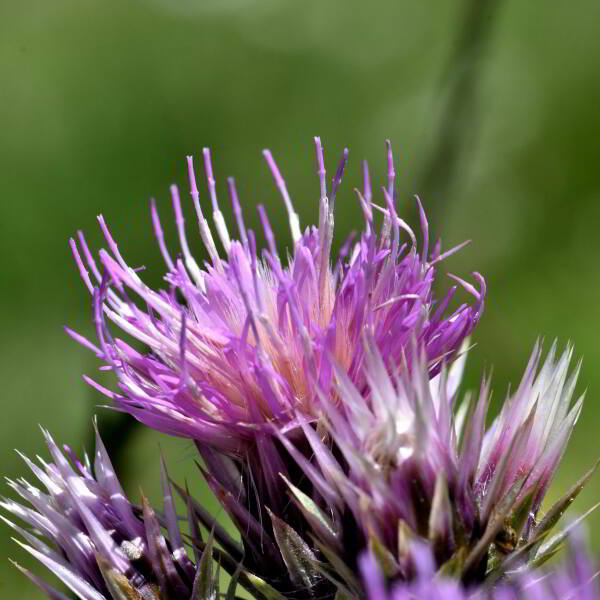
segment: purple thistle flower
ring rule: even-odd
[[[263,207],[257,207],[268,247],[258,256],[254,232],[246,230],[233,178],[227,183],[240,238],[232,241],[218,204],[210,154],[204,149],[204,164],[216,231],[227,256],[221,258],[201,208],[192,158],[188,157],[190,191],[209,260],[202,268],[188,250],[178,189],[170,187],[182,255],[173,260],[166,246],[155,204],[151,201],[151,215],[159,248],[167,266],[167,290],[153,291],[125,261],[101,216],[99,221],[110,251],[100,250],[101,273],[81,233],[70,243],[81,275],[92,296],[97,346],[69,329],[67,333],[97,354],[117,375],[121,393],[113,393],[87,378],[88,382],[113,400],[116,408],[163,432],[193,439],[203,461],[200,471],[240,532],[241,545],[183,488],[174,485],[187,506],[189,535],[181,532],[166,468],[161,460],[164,515],[156,514],[144,499],[140,508],[126,499],[98,433],[95,465],[81,464],[67,447],[68,460],[44,430],[53,463],[25,461],[47,490],[43,492],[22,479],[8,483],[31,507],[7,500],[0,505],[32,527],[33,533],[5,519],[28,543],[19,543],[61,578],[81,600],[214,600],[219,596],[217,575],[212,572],[213,559],[233,577],[226,598],[233,599],[238,582],[259,600],[283,600],[301,597],[383,600],[421,597],[447,600],[557,598],[574,591],[597,598],[595,578],[582,552],[576,547],[568,568],[543,578],[536,569],[558,551],[573,527],[548,535],[595,469],[591,469],[538,521],[538,513],[582,408],[583,396],[570,406],[580,365],[570,374],[571,346],[557,360],[555,343],[541,368],[541,348],[537,343],[521,383],[486,431],[490,381],[484,378],[478,398],[456,402],[470,334],[482,314],[486,290],[484,278],[474,272],[479,289],[451,275],[476,300],[446,316],[456,285],[438,302],[432,296],[437,264],[465,244],[442,254],[439,241],[430,253],[428,223],[417,197],[423,243],[419,252],[414,231],[396,214],[392,150],[388,141],[388,178],[383,207],[373,204],[368,168],[364,162],[364,188],[357,194],[366,221],[362,234],[345,242],[335,263],[331,257],[335,201],[349,155],[345,149],[328,193],[321,142],[315,137],[320,194],[318,227],[301,229],[285,183],[269,151],[263,152],[287,211],[294,246],[286,264],[279,258],[273,232]],[[110,333],[107,320],[148,348],[144,354]],[[54,600],[67,597],[28,571],[21,569]],[[373,209],[383,212],[382,230],[375,234]],[[200,525],[212,532],[204,543]]]
[[[536,569],[519,574],[511,579],[492,585],[472,586],[466,589],[458,581],[435,574],[435,561],[430,547],[422,543],[414,543],[411,547],[411,560],[416,577],[409,583],[399,582],[388,588],[383,574],[374,555],[368,552],[361,556],[359,564],[368,600],[414,600],[418,599],[439,600],[565,600],[569,599],[596,600],[600,597],[600,588],[599,571],[593,566],[579,532],[575,531],[569,538],[569,546],[565,562],[549,572]]]
[[[242,534],[244,567],[264,579],[286,597],[292,597],[300,584],[318,596],[333,595],[336,588],[347,597],[362,596],[361,583],[356,579],[357,559],[366,547],[372,551],[389,581],[411,581],[416,576],[410,550],[417,539],[431,545],[433,570],[469,584],[494,580],[513,570],[540,565],[556,552],[568,533],[563,530],[548,539],[549,533],[595,470],[595,465],[538,521],[538,510],[579,414],[582,398],[570,407],[579,367],[569,376],[570,347],[556,360],[554,346],[538,372],[541,350],[537,343],[521,384],[487,431],[484,424],[489,398],[489,380],[484,379],[478,399],[454,409],[466,353],[431,379],[424,350],[413,344],[411,369],[405,361],[389,370],[368,328],[363,335],[365,389],[359,390],[339,363],[332,362],[333,395],[320,395],[321,418],[315,422],[298,414],[293,426],[272,427],[275,443],[269,436],[257,436],[257,448],[243,461],[222,455],[196,442],[207,467],[203,474]],[[503,445],[498,461],[493,456],[499,439]],[[205,515],[199,517],[208,528],[214,523]]]
[[[216,230],[227,257],[220,257],[200,204],[192,157],[188,157],[189,182],[200,230],[210,261],[200,268],[188,249],[178,188],[170,189],[183,256],[173,260],[167,250],[154,201],[150,207],[156,237],[167,268],[168,291],[152,291],[123,259],[101,216],[99,220],[110,251],[100,250],[101,274],[80,232],[79,245],[96,284],[91,279],[74,240],[70,241],[81,275],[93,297],[98,347],[70,331],[70,335],[95,351],[118,376],[121,393],[114,394],[87,379],[124,410],[155,429],[193,439],[203,460],[202,473],[242,535],[243,551],[183,489],[176,488],[233,562],[288,598],[302,589],[314,595],[361,595],[361,586],[354,573],[365,546],[375,554],[389,581],[414,579],[413,539],[427,540],[432,550],[432,567],[467,583],[500,576],[506,569],[541,563],[557,549],[543,540],[592,471],[538,523],[537,514],[581,409],[582,398],[570,407],[579,368],[568,377],[571,348],[555,361],[555,345],[538,374],[541,351],[537,344],[523,379],[490,428],[485,430],[490,381],[483,380],[478,400],[455,407],[466,351],[466,339],[481,316],[486,289],[482,276],[474,273],[480,289],[454,277],[476,300],[445,316],[456,286],[437,304],[432,291],[437,264],[463,245],[441,254],[439,242],[430,254],[428,223],[417,198],[424,244],[418,252],[415,233],[396,214],[392,150],[388,142],[388,179],[383,208],[373,204],[368,169],[364,163],[364,189],[358,195],[366,225],[358,240],[345,243],[335,264],[331,258],[335,201],[348,158],[345,150],[328,193],[321,142],[315,137],[320,192],[319,225],[302,231],[286,186],[269,151],[263,152],[287,210],[294,248],[286,266],[279,257],[273,232],[262,206],[258,209],[268,247],[258,257],[254,232],[246,230],[234,182],[227,182],[239,233],[239,242],[231,239],[218,204],[210,154],[204,150],[204,164]],[[144,355],[109,332],[105,317],[150,349]],[[380,235],[374,231],[373,208],[384,213]],[[147,304],[143,310],[130,298],[132,291]]]
[[[24,541],[15,540],[60,579],[82,600],[214,600],[219,585],[213,574],[212,561],[213,557],[212,536],[204,546],[198,532],[195,519],[190,519],[190,530],[194,535],[197,565],[189,559],[183,543],[164,464],[160,465],[164,495],[164,516],[158,517],[144,498],[142,507],[133,506],[126,497],[115,473],[105,448],[96,428],[96,454],[93,470],[86,456],[86,464],[81,464],[67,447],[72,463],[65,457],[47,431],[42,430],[54,462],[47,463],[39,457],[40,467],[23,455],[24,461],[47,490],[42,491],[22,478],[8,483],[27,504],[20,504],[12,500],[4,500],[0,506],[34,529],[29,531],[1,516],[2,520],[12,527]],[[66,600],[67,596],[27,570],[14,563],[53,600]],[[161,524],[169,533],[168,541],[161,533]],[[205,552],[198,551],[201,544]]]
[[[388,141],[388,179],[383,208],[373,204],[368,166],[363,163],[364,187],[358,194],[366,225],[357,242],[344,244],[334,265],[331,256],[335,202],[349,154],[345,150],[328,193],[321,142],[315,137],[318,176],[320,184],[319,225],[301,232],[285,183],[269,151],[263,153],[287,208],[294,247],[286,266],[278,256],[273,231],[261,205],[258,209],[267,245],[259,260],[254,232],[246,230],[233,179],[227,180],[240,240],[232,242],[218,205],[210,155],[205,149],[204,162],[216,230],[227,256],[221,259],[201,209],[192,158],[188,157],[189,183],[201,233],[210,261],[201,269],[188,250],[178,189],[172,185],[171,195],[183,255],[174,261],[168,253],[154,202],[150,204],[155,233],[168,270],[165,279],[170,291],[153,291],[144,285],[136,271],[127,265],[101,217],[99,221],[110,251],[99,254],[105,274],[101,274],[80,231],[79,246],[95,281],[94,285],[74,240],[70,243],[83,280],[93,296],[98,347],[68,330],[74,338],[96,352],[117,374],[122,394],[115,394],[88,380],[124,410],[155,429],[193,439],[204,461],[204,477],[243,535],[243,567],[285,593],[323,577],[290,560],[299,553],[310,562],[320,550],[308,547],[305,507],[288,502],[286,479],[297,484],[320,504],[332,496],[313,489],[301,466],[289,456],[286,444],[306,459],[312,451],[302,427],[321,432],[322,403],[344,403],[332,386],[335,369],[341,369],[358,390],[366,390],[364,331],[368,330],[387,368],[411,362],[411,346],[416,343],[425,355],[427,378],[439,372],[444,361],[451,360],[482,314],[486,282],[475,272],[480,290],[454,277],[476,299],[473,306],[463,305],[445,317],[456,286],[438,303],[432,291],[437,265],[464,244],[442,254],[439,241],[430,254],[428,222],[417,198],[424,246],[418,251],[415,233],[397,216],[394,197],[395,173],[390,145]],[[150,349],[143,355],[109,332],[105,317]],[[374,231],[373,208],[384,213],[380,235]],[[216,523],[198,507],[198,516],[209,529]],[[144,311],[130,299],[131,290],[147,304]],[[220,544],[232,545],[225,536],[216,536]],[[294,538],[293,549],[281,544]],[[401,233],[409,239],[401,245]]]
[[[239,240],[232,240],[219,207],[209,150],[203,150],[204,163],[216,232],[227,256],[221,258],[201,206],[192,157],[188,157],[189,184],[201,235],[210,260],[202,268],[191,254],[186,239],[183,214],[177,186],[170,187],[182,256],[173,259],[166,247],[155,203],[150,206],[157,242],[167,267],[168,292],[151,290],[122,256],[102,217],[98,218],[110,251],[100,250],[101,274],[81,232],[77,233],[81,252],[73,238],[70,243],[82,277],[93,298],[98,346],[67,329],[74,338],[95,351],[118,376],[121,393],[113,393],[86,379],[117,405],[154,429],[194,439],[229,454],[243,456],[259,430],[265,431],[271,423],[288,424],[299,414],[311,420],[319,416],[320,395],[329,396],[334,361],[341,366],[358,389],[364,388],[362,331],[368,327],[387,367],[402,362],[413,339],[424,348],[429,374],[434,376],[474,328],[483,310],[486,283],[476,272],[479,290],[457,277],[453,278],[475,298],[474,306],[462,305],[448,316],[444,316],[457,287],[453,286],[439,303],[434,300],[432,288],[438,263],[465,244],[442,254],[439,242],[430,253],[427,218],[417,198],[424,244],[419,252],[415,234],[396,213],[392,151],[388,141],[388,184],[383,190],[384,207],[373,204],[368,167],[364,162],[364,189],[357,194],[365,217],[365,229],[355,244],[349,239],[335,262],[331,257],[335,202],[349,154],[346,149],[328,191],[320,138],[315,138],[320,191],[318,227],[308,227],[302,232],[285,183],[268,149],[263,152],[287,210],[293,241],[292,253],[286,265],[278,254],[273,230],[262,206],[257,206],[268,247],[258,254],[254,232],[246,229],[233,178],[228,178],[228,189],[239,232]],[[108,331],[106,317],[128,335],[148,346],[144,355]],[[373,208],[384,214],[380,235],[374,232]],[[143,309],[131,300],[132,292],[143,300]]]
[[[299,423],[312,452],[301,453],[283,432],[278,439],[296,461],[311,484],[313,498],[322,498],[320,520],[306,518],[316,539],[351,567],[364,546],[372,549],[388,579],[410,580],[413,575],[409,553],[411,539],[429,540],[435,561],[435,570],[447,571],[467,582],[495,576],[509,565],[540,563],[555,552],[564,535],[547,544],[543,540],[594,471],[595,466],[538,522],[536,516],[581,410],[583,397],[570,406],[580,365],[568,376],[572,348],[568,347],[557,361],[554,345],[538,373],[541,349],[537,343],[522,381],[515,393],[508,397],[500,414],[485,432],[485,418],[489,396],[489,381],[484,379],[478,400],[474,401],[469,415],[464,404],[455,415],[454,406],[464,362],[465,354],[430,380],[425,352],[416,349],[411,370],[401,363],[390,374],[371,334],[367,331],[364,338],[365,370],[369,391],[357,389],[341,366],[334,364],[334,386],[340,402],[322,398],[323,417],[320,435],[306,420]]]

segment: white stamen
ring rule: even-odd
[[[223,214],[220,210],[213,212],[213,219],[218,234],[226,253],[229,254],[231,247],[231,242],[230,238]]]
[[[210,152],[209,148],[203,148],[203,154],[206,174],[209,192],[213,209],[213,219],[221,242],[225,251],[228,255],[231,245],[231,241],[225,222],[223,215],[219,207],[216,194],[216,182],[213,173]]]
[[[178,190],[176,186],[172,184],[171,189],[172,200],[176,219],[176,224],[186,266],[190,272],[197,285],[205,292],[205,288],[203,275],[198,265],[190,252],[185,234],[184,225],[184,220],[181,208]]]
[[[293,242],[295,245],[301,237],[300,223],[298,214],[294,210],[293,205],[284,180],[269,150],[265,149],[263,153],[278,188],[283,198],[288,214],[289,223]]]

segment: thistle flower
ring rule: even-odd
[[[563,538],[550,545],[543,539],[593,471],[589,472],[538,524],[536,516],[581,409],[582,399],[569,408],[579,368],[567,378],[572,349],[555,361],[555,346],[538,374],[541,351],[537,344],[522,382],[487,432],[485,427],[490,381],[483,380],[478,400],[455,407],[465,355],[465,341],[481,315],[486,291],[483,277],[474,272],[480,290],[455,277],[476,300],[445,316],[456,286],[437,304],[431,292],[437,264],[463,245],[442,254],[438,242],[430,254],[427,219],[417,198],[424,244],[418,252],[415,233],[396,215],[393,158],[388,144],[388,186],[383,190],[384,208],[373,204],[368,169],[364,164],[364,191],[358,194],[366,225],[357,242],[346,242],[335,265],[331,260],[335,200],[348,157],[344,153],[328,194],[320,139],[315,139],[320,188],[319,225],[302,232],[285,184],[268,150],[264,154],[287,209],[294,246],[286,267],[281,260],[263,207],[258,208],[268,248],[258,257],[254,233],[246,230],[233,179],[227,181],[241,240],[232,241],[218,206],[210,155],[204,151],[205,167],[216,229],[227,256],[221,259],[200,206],[192,158],[188,157],[190,189],[210,263],[200,268],[189,251],[177,187],[170,188],[183,256],[174,261],[167,250],[155,204],[150,204],[155,233],[167,267],[168,292],[150,290],[122,257],[103,220],[99,220],[111,253],[100,250],[101,274],[80,232],[79,245],[96,284],[90,277],[74,239],[70,242],[83,279],[92,294],[98,346],[69,331],[74,338],[91,348],[118,376],[121,393],[115,394],[90,381],[124,410],[155,429],[193,439],[203,459],[203,475],[242,534],[241,549],[184,489],[176,488],[196,517],[214,533],[227,561],[260,580],[280,599],[303,593],[320,597],[362,596],[362,587],[356,575],[358,557],[366,546],[374,553],[389,581],[414,579],[410,550],[413,539],[429,540],[436,568],[467,583],[500,577],[507,569],[540,563],[553,553]],[[144,355],[110,333],[105,317],[150,349]],[[380,234],[374,233],[373,208],[384,213]],[[132,291],[146,303],[144,311],[129,297]],[[400,246],[401,232],[409,239]]]
[[[455,415],[453,406],[464,363],[464,355],[447,370],[429,380],[427,360],[422,350],[409,369],[400,363],[390,374],[372,336],[366,331],[364,346],[368,392],[359,392],[340,365],[335,365],[334,379],[338,402],[322,399],[326,424],[320,434],[306,421],[299,423],[312,452],[300,452],[285,434],[279,434],[280,442],[297,462],[311,486],[303,484],[304,494],[310,493],[318,507],[303,506],[306,520],[321,551],[352,568],[363,548],[370,547],[389,580],[410,580],[413,574],[409,553],[411,539],[427,540],[432,546],[435,568],[469,582],[497,577],[511,565],[539,564],[556,552],[565,534],[544,543],[544,538],[595,470],[595,466],[537,522],[538,511],[581,410],[583,397],[570,406],[580,365],[568,376],[571,346],[557,360],[555,343],[538,373],[541,349],[537,343],[517,392],[507,398],[503,409],[486,432],[485,419],[489,397],[489,380],[483,380],[479,397],[468,414],[466,404]],[[290,484],[291,494],[302,500],[296,487]],[[339,582],[350,589],[355,583],[352,579]]]
[[[205,478],[238,527],[244,533],[244,567],[285,591],[296,588],[300,574],[280,575],[286,569],[276,532],[264,526],[280,521],[292,529],[303,525],[302,511],[287,502],[284,477],[297,482],[305,475],[277,440],[273,430],[286,436],[301,454],[311,450],[297,423],[305,418],[319,428],[322,397],[337,403],[331,384],[334,365],[339,365],[358,389],[366,388],[362,334],[368,327],[387,367],[407,360],[409,344],[417,343],[426,355],[428,377],[438,373],[444,360],[451,360],[482,314],[486,282],[475,272],[480,290],[454,277],[476,299],[473,306],[463,305],[445,317],[456,286],[438,303],[432,291],[437,265],[464,244],[442,254],[439,241],[430,254],[428,222],[417,198],[424,244],[418,252],[415,233],[397,216],[394,197],[395,174],[391,146],[388,141],[388,181],[383,193],[385,207],[373,204],[368,166],[363,163],[364,187],[358,196],[365,218],[365,228],[355,245],[349,238],[334,265],[331,256],[335,202],[349,154],[345,150],[328,193],[321,142],[315,137],[317,166],[320,185],[319,226],[301,231],[287,188],[269,151],[263,152],[288,212],[294,251],[285,266],[278,255],[273,232],[262,206],[258,208],[268,248],[258,257],[254,232],[246,230],[233,178],[227,182],[241,240],[232,242],[218,205],[210,155],[205,149],[204,162],[216,229],[228,257],[220,258],[201,208],[192,157],[187,157],[190,188],[209,262],[201,270],[188,249],[178,188],[171,186],[172,200],[183,256],[174,261],[167,250],[154,201],[150,209],[158,244],[168,268],[165,279],[171,290],[156,292],[144,285],[136,271],[125,263],[101,216],[99,220],[111,253],[100,250],[101,274],[80,231],[79,246],[97,284],[91,279],[74,240],[70,241],[81,275],[93,297],[98,347],[68,330],[73,337],[96,352],[117,374],[122,394],[115,394],[87,379],[123,409],[154,429],[194,439],[205,464]],[[123,340],[112,338],[104,317],[150,348],[142,355]],[[384,213],[380,235],[375,234],[373,209]],[[129,298],[131,290],[147,304],[144,311]],[[408,242],[400,245],[401,231],[407,236]],[[214,523],[205,514],[204,524]]]
[[[466,353],[430,380],[425,351],[414,346],[411,369],[403,362],[389,372],[368,328],[363,335],[365,389],[359,391],[341,365],[333,362],[333,396],[321,396],[322,416],[316,423],[298,415],[294,427],[272,428],[277,444],[271,444],[263,462],[254,454],[245,464],[199,447],[207,466],[203,475],[241,532],[245,550],[243,565],[288,597],[302,584],[307,594],[318,584],[320,597],[340,591],[347,597],[361,598],[364,592],[356,575],[358,557],[369,547],[389,581],[410,581],[415,575],[410,551],[415,540],[427,541],[433,554],[434,570],[468,584],[499,579],[508,571],[540,565],[557,551],[566,537],[566,529],[548,539],[549,533],[595,470],[595,465],[538,521],[538,511],[581,410],[583,397],[570,406],[580,365],[568,376],[573,349],[569,346],[559,359],[554,344],[541,368],[541,345],[536,344],[522,381],[486,432],[485,428],[490,382],[484,378],[478,397],[455,408]],[[287,486],[287,494],[275,485],[277,473]],[[270,479],[258,479],[264,472],[273,474]],[[213,522],[204,514],[203,521],[210,528]]]
[[[270,423],[287,424],[299,414],[311,419],[319,416],[319,394],[329,395],[333,360],[342,366],[358,389],[364,387],[362,330],[369,327],[386,365],[399,364],[413,338],[424,348],[430,376],[438,372],[443,359],[449,360],[481,316],[485,294],[485,280],[475,272],[480,289],[454,277],[476,300],[473,306],[464,305],[444,316],[457,286],[452,287],[440,302],[435,301],[432,290],[437,264],[465,244],[442,253],[438,242],[430,253],[427,218],[417,198],[424,244],[418,252],[416,235],[396,213],[394,185],[395,175],[391,147],[388,141],[388,179],[383,208],[373,204],[368,166],[364,163],[364,188],[357,194],[365,216],[365,229],[354,246],[349,238],[336,261],[331,258],[335,203],[349,153],[346,149],[328,191],[320,138],[315,139],[320,192],[319,225],[302,231],[285,183],[269,150],[263,153],[287,209],[293,244],[287,266],[278,255],[273,231],[262,206],[257,207],[268,246],[259,257],[254,233],[246,229],[233,178],[228,178],[228,189],[239,232],[239,241],[232,240],[219,207],[209,150],[203,150],[204,164],[216,230],[227,257],[221,258],[201,207],[192,157],[188,157],[189,184],[201,235],[210,260],[202,269],[190,252],[184,229],[184,219],[177,186],[171,186],[172,203],[183,256],[173,260],[166,246],[155,203],[150,206],[157,242],[168,269],[165,278],[169,291],[152,291],[122,256],[101,215],[98,219],[111,253],[101,249],[99,256],[105,274],[101,273],[80,231],[78,237],[84,260],[73,238],[70,243],[82,277],[92,296],[98,341],[97,346],[68,330],[73,337],[95,351],[118,376],[121,394],[115,394],[87,379],[117,405],[154,429],[194,439],[226,453],[243,457],[249,443],[254,445],[256,430],[265,431]],[[139,353],[122,339],[112,337],[105,321],[106,317],[124,332],[147,346],[148,353]],[[373,209],[384,212],[383,226],[379,235],[374,232]],[[134,303],[129,296],[133,292],[144,301],[144,309]],[[409,240],[401,245],[401,233]]]
[[[192,562],[185,551],[168,480],[163,463],[161,472],[164,495],[164,516],[158,517],[144,498],[142,507],[133,506],[126,497],[115,473],[105,448],[96,428],[96,453],[93,470],[86,457],[86,464],[80,463],[67,448],[73,464],[68,461],[47,431],[42,430],[53,460],[50,464],[38,457],[42,467],[23,457],[27,465],[46,488],[45,493],[22,478],[8,483],[29,506],[8,499],[0,503],[3,508],[33,528],[32,533],[1,516],[25,541],[14,540],[60,578],[81,600],[213,600],[218,589],[218,581],[213,574],[212,559],[212,537],[206,545],[202,554],[195,545],[197,565]],[[67,596],[27,570],[14,563],[53,600],[66,600]],[[196,519],[190,519],[190,531],[198,536]],[[161,532],[161,523],[168,530],[169,540]],[[32,534],[42,535],[51,545]]]
[[[509,582],[503,582],[495,586],[477,586],[466,588],[456,581],[445,577],[436,576],[434,558],[430,548],[424,544],[414,543],[411,549],[411,557],[416,577],[409,583],[401,582],[387,589],[383,574],[373,553],[365,553],[360,560],[360,568],[367,594],[368,600],[413,600],[417,599],[448,600],[564,600],[572,599],[593,600],[600,598],[600,583],[598,579],[599,570],[592,564],[581,538],[581,532],[575,529],[569,537],[569,546],[565,562],[550,571],[535,569],[518,575]]]

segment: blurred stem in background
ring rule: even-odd
[[[438,106],[438,122],[432,136],[428,154],[424,160],[417,179],[416,193],[426,199],[427,205],[435,208],[428,211],[434,222],[434,230],[439,228],[444,216],[445,209],[452,200],[454,189],[468,153],[466,149],[476,143],[480,120],[479,85],[496,18],[502,0],[466,0],[464,12],[460,19],[454,47],[442,72],[439,92],[435,97],[440,99]]]
[[[478,85],[485,60],[485,55],[491,36],[501,0],[467,0],[460,19],[454,49],[442,73],[439,92],[436,97],[441,99],[438,123],[431,140],[429,155],[423,162],[417,182],[417,193],[427,199],[428,205],[436,208],[428,212],[435,222],[434,227],[443,220],[444,208],[452,199],[454,186],[466,154],[466,148],[476,140],[479,123]],[[131,416],[116,412],[108,418],[99,414],[100,428],[105,444],[111,451],[111,458],[117,472],[123,472],[128,468],[125,463],[127,444],[139,425]],[[89,451],[94,448],[94,437],[91,427],[86,447]],[[90,414],[96,413],[95,402],[90,402]]]

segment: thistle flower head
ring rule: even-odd
[[[163,516],[159,518],[144,498],[142,508],[129,503],[117,478],[105,448],[96,429],[96,454],[93,469],[86,456],[85,464],[80,463],[67,447],[72,463],[60,450],[48,432],[43,430],[53,462],[47,463],[38,456],[41,466],[22,456],[29,468],[46,489],[42,491],[22,478],[8,483],[26,504],[20,504],[12,500],[3,501],[0,506],[32,528],[31,532],[1,516],[25,541],[16,541],[58,577],[82,600],[207,600],[213,598],[216,584],[212,572],[212,546],[207,544],[206,556],[197,555],[198,566],[192,562],[185,551],[166,473],[162,464],[162,479],[165,503]],[[25,569],[16,565],[54,600],[64,600],[68,597]],[[161,524],[168,530],[168,540],[161,533]]]
[[[411,367],[404,362],[389,370],[368,329],[363,334],[365,388],[359,390],[341,365],[333,361],[333,394],[320,396],[322,417],[316,422],[298,415],[293,428],[272,426],[273,438],[258,435],[255,449],[243,461],[228,457],[197,444],[206,466],[204,476],[243,535],[244,566],[290,597],[300,581],[312,591],[317,582],[329,582],[318,595],[334,594],[336,588],[347,596],[361,598],[363,590],[355,575],[357,560],[366,547],[371,551],[389,582],[410,582],[416,577],[413,548],[426,542],[431,570],[470,585],[501,578],[508,572],[540,565],[559,549],[569,529],[549,534],[594,471],[595,465],[539,519],[538,511],[581,409],[581,398],[570,406],[579,367],[569,376],[570,347],[557,359],[554,345],[540,369],[541,349],[537,343],[522,381],[490,427],[485,430],[490,381],[484,378],[478,396],[456,408],[466,352],[431,379],[424,350],[413,345]],[[494,450],[499,442],[502,446],[499,461]]]
[[[259,256],[254,232],[246,229],[234,182],[227,180],[240,240],[232,240],[218,204],[210,154],[204,150],[204,163],[215,228],[226,255],[220,256],[201,207],[192,157],[187,157],[190,191],[209,260],[201,268],[188,249],[178,189],[172,185],[171,194],[182,255],[174,260],[167,249],[154,201],[150,207],[156,238],[167,267],[167,291],[152,291],[122,256],[103,219],[99,218],[110,252],[100,250],[101,273],[82,236],[70,243],[83,279],[92,295],[98,346],[70,332],[117,372],[121,392],[116,395],[88,380],[114,400],[115,405],[155,429],[193,439],[203,460],[202,474],[241,533],[241,548],[185,490],[177,488],[195,517],[214,532],[224,560],[263,582],[263,596],[295,597],[300,590],[316,597],[362,597],[364,590],[356,573],[359,557],[367,547],[389,582],[421,582],[424,568],[460,580],[452,589],[499,578],[526,565],[539,565],[556,551],[566,533],[544,539],[592,472],[593,468],[538,522],[538,512],[582,407],[582,399],[570,406],[579,368],[569,376],[570,348],[557,360],[555,346],[540,369],[541,349],[537,344],[522,381],[486,431],[489,380],[484,379],[478,396],[456,407],[468,336],[482,313],[486,289],[482,276],[473,274],[479,288],[453,277],[475,300],[446,315],[455,286],[437,303],[432,292],[438,263],[463,245],[442,254],[438,242],[430,253],[428,223],[417,198],[423,240],[419,250],[415,233],[397,214],[394,189],[395,177],[391,147],[388,142],[388,178],[383,207],[373,203],[368,168],[364,163],[364,187],[357,195],[366,221],[360,237],[344,244],[336,261],[331,258],[335,203],[348,158],[346,150],[328,189],[320,140],[315,137],[320,193],[318,226],[302,230],[285,183],[269,151],[263,152],[288,213],[293,245],[286,263],[278,255],[274,232],[261,205],[258,209],[267,246]],[[110,333],[106,318],[149,349],[143,354]],[[375,233],[374,210],[384,213],[381,230]]]
[[[110,251],[100,250],[101,273],[80,232],[79,248],[73,239],[71,245],[82,276],[93,297],[98,346],[69,333],[95,351],[118,375],[121,394],[114,394],[100,387],[116,405],[155,429],[200,440],[223,451],[239,454],[257,430],[271,423],[286,424],[300,414],[309,419],[319,417],[320,395],[330,396],[333,363],[340,365],[359,389],[365,385],[362,331],[368,327],[387,367],[403,362],[409,342],[416,339],[424,350],[429,375],[438,373],[443,360],[453,356],[482,314],[485,291],[484,279],[475,272],[479,288],[455,278],[475,299],[473,306],[463,305],[447,316],[446,312],[456,286],[438,303],[432,290],[437,264],[463,245],[442,254],[439,243],[430,250],[428,225],[422,205],[417,198],[423,241],[419,251],[415,232],[397,215],[394,189],[395,177],[391,146],[388,142],[388,182],[383,191],[383,207],[373,203],[368,167],[364,162],[364,187],[358,194],[366,225],[357,241],[344,244],[336,261],[331,256],[336,199],[348,158],[346,149],[328,190],[321,141],[315,137],[317,170],[320,184],[319,225],[302,231],[285,183],[269,150],[263,153],[287,209],[293,245],[288,261],[279,258],[273,229],[262,206],[258,209],[267,246],[259,255],[254,233],[246,229],[233,178],[227,180],[240,240],[231,237],[219,207],[209,150],[204,150],[203,157],[214,222],[225,256],[221,258],[201,206],[192,156],[188,158],[189,185],[201,236],[210,260],[201,267],[189,251],[178,188],[170,187],[182,255],[174,259],[167,249],[155,204],[150,205],[155,234],[167,267],[165,278],[169,291],[155,291],[146,286],[137,272],[126,263],[101,216],[99,220]],[[109,333],[106,318],[150,349],[145,355]],[[384,214],[380,235],[375,232],[373,215],[375,208]],[[142,300],[143,307],[132,300],[133,293]]]
[[[570,346],[557,361],[554,345],[538,373],[541,350],[537,344],[518,390],[508,397],[496,420],[486,432],[485,419],[489,397],[489,381],[484,379],[479,396],[468,413],[465,405],[456,412],[454,405],[465,355],[430,380],[426,357],[422,351],[414,358],[411,370],[401,364],[389,373],[373,339],[367,332],[364,339],[366,390],[359,391],[341,367],[334,366],[335,389],[341,402],[322,401],[326,424],[319,435],[309,423],[300,424],[311,451],[301,453],[284,434],[278,434],[281,443],[295,459],[312,487],[313,497],[326,499],[321,505],[328,516],[331,527],[314,526],[313,536],[352,566],[362,548],[369,547],[379,559],[387,578],[410,580],[413,574],[409,553],[411,539],[427,540],[431,544],[436,570],[448,571],[465,581],[479,581],[514,564],[538,563],[556,551],[559,539],[543,544],[543,539],[590,476],[593,468],[538,522],[537,514],[582,407],[582,398],[570,406],[579,367],[569,376]]]

